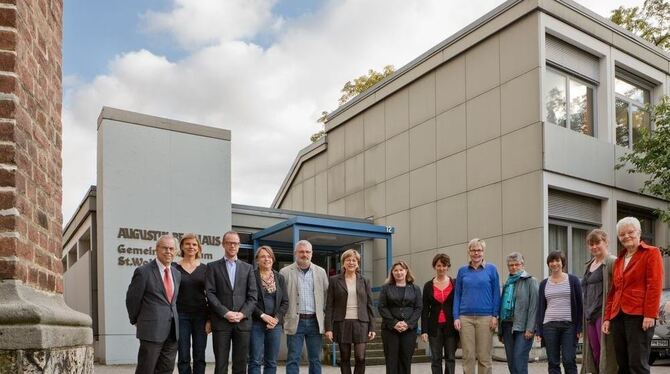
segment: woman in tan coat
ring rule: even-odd
[[[583,362],[581,370],[582,374],[592,373],[597,374],[614,374],[618,372],[618,366],[616,361],[612,336],[603,334],[601,327],[604,317],[606,300],[610,287],[610,281],[612,276],[613,266],[616,257],[609,254],[607,233],[602,230],[596,229],[587,234],[586,242],[593,257],[587,262],[582,284],[584,303],[584,313],[583,324],[584,328],[583,341]]]

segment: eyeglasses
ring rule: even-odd
[[[241,245],[240,244],[240,242],[234,242],[226,241],[225,240],[224,245],[237,246]]]
[[[470,249],[469,252],[472,253],[480,253],[485,251],[482,249]]]

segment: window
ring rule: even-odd
[[[617,75],[615,79],[615,110],[616,132],[616,144],[633,149],[643,133],[651,130],[650,119],[648,112],[645,109],[650,102],[650,90],[642,84],[637,83],[636,79],[623,72],[617,71]]]
[[[567,221],[553,220],[549,220],[549,251],[559,250],[563,252],[566,258],[567,271],[580,277],[584,274],[585,264],[591,257],[590,251],[586,243],[586,237],[589,231],[599,227],[597,226]]]
[[[594,136],[594,96],[595,86],[561,71],[548,68],[546,71],[544,83],[545,88],[544,99],[546,110],[546,121],[590,136]]]
[[[630,216],[635,217],[640,221],[642,230],[641,238],[646,244],[654,245],[655,239],[655,222],[657,217],[652,210],[626,205],[618,202],[617,209],[617,220]],[[617,249],[622,249],[622,248],[619,242]]]

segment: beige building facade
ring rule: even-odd
[[[621,216],[634,215],[642,220],[644,239],[657,245],[668,246],[670,231],[652,212],[667,207],[669,202],[639,193],[644,177],[613,168],[620,156],[634,145],[640,129],[654,127],[640,109],[670,92],[670,55],[573,2],[565,0],[510,0],[422,55],[374,87],[329,114],[325,138],[300,151],[274,201],[273,208],[373,219],[375,224],[395,227],[393,260],[406,260],[422,283],[432,276],[431,259],[440,251],[452,257],[452,275],[466,260],[466,243],[475,236],[487,240],[486,256],[505,275],[504,257],[514,250],[524,254],[527,269],[538,278],[546,277],[545,257],[550,250],[561,249],[567,254],[569,272],[581,275],[589,253],[584,241],[587,231],[599,227],[611,234],[611,251],[616,251],[615,223]],[[381,242],[371,246],[373,285],[381,285],[386,275],[386,251]],[[666,286],[670,286],[670,275],[666,270]]]

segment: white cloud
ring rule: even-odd
[[[176,0],[172,11],[147,17],[149,25],[172,35],[183,43],[210,44],[193,49],[187,57],[178,61],[170,61],[147,50],[130,51],[110,61],[108,73],[70,89],[64,109],[64,218],[69,219],[89,185],[95,184],[96,121],[102,106],[106,105],[149,114],[225,128],[232,130],[232,192],[233,202],[266,206],[270,204],[297,152],[309,143],[309,135],[320,129],[315,122],[321,111],[334,109],[343,83],[371,68],[380,69],[388,63],[400,67],[501,3],[497,0],[475,1],[411,0],[329,1],[317,13],[286,21],[273,36],[274,42],[265,48],[241,40],[255,34],[272,32],[281,18],[269,14],[273,1],[196,1]]]
[[[250,38],[254,36],[265,28],[274,26],[277,21],[272,14],[272,8],[277,0],[173,0],[173,9],[167,12],[160,12],[148,11],[145,15],[147,29],[151,31],[164,31],[173,35],[182,46],[191,47],[214,42]]]

